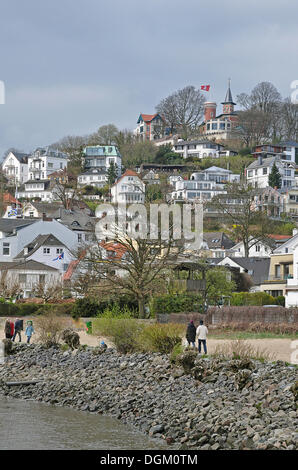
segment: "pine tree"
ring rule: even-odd
[[[110,185],[112,185],[115,181],[117,178],[117,164],[116,164],[113,162],[111,162],[109,167],[107,171],[108,183]]]
[[[269,182],[268,180],[269,186],[271,186],[273,188],[281,188],[282,180],[281,176],[277,168],[275,162],[272,167],[271,174],[270,172],[269,178]]]

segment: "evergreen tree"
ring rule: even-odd
[[[270,174],[269,177],[269,186],[271,186],[273,188],[280,188],[282,183],[281,175],[280,174],[277,168],[275,163],[274,163]]]
[[[114,183],[117,178],[117,164],[116,164],[113,162],[111,162],[109,167],[107,171],[108,180],[108,184],[111,185]]]

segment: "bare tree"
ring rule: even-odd
[[[50,145],[51,148],[54,148],[66,153],[69,157],[69,164],[72,166],[81,168],[82,166],[83,156],[82,152],[84,147],[86,146],[88,142],[89,136],[66,136],[62,138],[62,139],[55,143]]]
[[[63,287],[61,283],[57,283],[53,285],[50,285],[43,282],[39,282],[41,283],[36,284],[32,290],[32,294],[36,296],[35,297],[43,299],[43,303],[47,303],[49,301],[53,301],[61,299],[63,295]]]
[[[117,127],[113,124],[108,124],[100,127],[99,128],[96,132],[90,135],[88,141],[88,145],[112,145],[116,144],[116,139],[119,133],[119,131]]]
[[[148,298],[154,293],[161,292],[165,284],[166,271],[177,256],[178,250],[174,250],[174,243],[171,237],[165,241],[160,239],[156,240],[151,240],[139,238],[133,238],[123,232],[114,236],[113,245],[118,247],[118,256],[106,256],[103,250],[101,244],[86,253],[86,260],[91,263],[98,277],[98,285],[99,291],[106,293],[111,291],[121,294],[129,294],[137,299],[139,308],[139,318],[145,318],[145,305]]]
[[[234,183],[227,186],[227,193],[216,195],[208,205],[226,216],[226,221],[230,223],[233,227],[233,233],[237,240],[243,242],[246,257],[248,257],[250,249],[255,245],[262,241],[271,246],[273,240],[268,236],[272,231],[272,222],[264,212],[256,211],[254,207],[255,189],[242,184]]]
[[[0,296],[7,299],[13,299],[18,298],[22,293],[23,295],[23,290],[21,287],[19,281],[18,283],[16,279],[10,279],[8,276],[8,271],[6,270],[1,272],[0,279]]]
[[[283,132],[283,137],[287,139],[294,140],[298,140],[298,105],[291,102],[290,98],[284,99],[283,105],[281,111],[282,116]]]
[[[271,122],[270,118],[267,114],[262,111],[254,109],[250,109],[238,112],[238,117],[237,126],[233,131],[238,134],[240,138],[243,142],[246,147],[251,148],[256,145],[263,142],[270,137],[270,128]]]
[[[160,102],[156,107],[157,112],[164,116],[172,131],[176,127],[181,129],[184,138],[187,138],[191,131],[198,126],[203,114],[203,107],[205,99],[199,90],[196,90],[194,86],[188,86],[175,92]]]

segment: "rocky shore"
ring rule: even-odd
[[[0,365],[0,395],[20,399],[30,399],[58,406],[66,406],[85,411],[110,415],[134,426],[153,437],[166,440],[170,448],[215,450],[224,449],[268,449],[293,450],[298,449],[297,368],[280,361],[273,363],[245,360],[230,360],[193,357],[191,361],[173,365],[167,356],[155,353],[121,355],[112,349],[88,348],[64,352],[58,347],[45,348],[40,345],[15,344],[13,354],[7,357],[6,362]],[[25,381],[38,380],[37,384],[8,386],[6,382]]]

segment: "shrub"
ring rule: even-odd
[[[182,340],[181,336],[184,333],[185,327],[181,325],[175,324],[152,324],[144,327],[138,339],[139,343],[139,348],[147,351],[165,353],[171,353],[175,346],[181,344]]]
[[[63,330],[69,326],[69,320],[64,318],[56,314],[52,311],[50,311],[40,316],[35,320],[35,324],[36,330],[38,334],[38,341],[45,345],[46,347],[50,347],[58,344],[61,339]]]
[[[282,296],[277,296],[275,299],[275,304],[278,305],[283,306],[284,308],[285,304],[285,297],[281,295]]]
[[[90,297],[83,297],[85,298],[77,299],[72,308],[71,313],[72,317],[74,318],[85,317],[94,317],[98,314],[99,306],[98,302],[94,299]]]
[[[254,306],[270,305],[275,304],[275,298],[270,295],[264,292],[257,292],[253,293],[245,292],[237,292],[232,294],[231,302],[231,306],[237,306],[252,305],[250,306],[256,305]]]
[[[183,352],[183,347],[181,343],[179,345],[179,343],[175,345],[171,353],[170,358],[170,362],[172,363],[176,363],[177,359],[177,357],[181,355]]]
[[[134,319],[105,317],[101,317],[103,318],[98,318],[93,321],[93,333],[97,333],[110,338],[119,352],[124,354],[138,350],[138,337],[143,327],[141,323]]]

